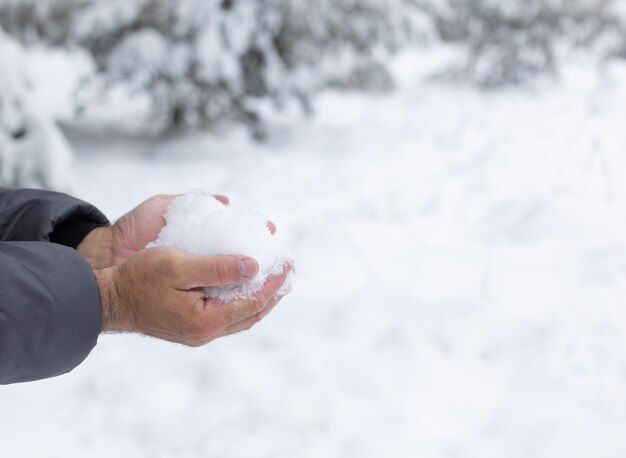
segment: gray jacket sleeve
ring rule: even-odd
[[[107,218],[95,207],[83,201],[61,193],[29,189],[9,189],[0,187],[0,241],[50,241],[54,234],[55,230],[62,230],[65,234],[80,225],[87,224],[97,226],[109,224]]]
[[[0,187],[0,384],[36,380],[68,372],[83,361],[95,345],[101,329],[101,304],[97,283],[89,265],[81,255],[70,247],[76,243],[62,244],[64,240],[78,240],[75,228],[108,224],[106,217],[93,206],[64,194],[33,190],[11,190]],[[51,240],[62,243],[45,243]]]
[[[72,249],[58,244],[39,242],[0,242],[0,384],[30,381],[55,376],[68,372],[83,361],[95,345],[101,329],[101,303],[97,283],[89,265],[79,253]]]

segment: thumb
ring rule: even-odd
[[[241,283],[245,282],[257,275],[259,268],[257,261],[250,257],[235,255],[205,256],[187,253],[183,253],[178,264],[178,277],[184,282],[183,288],[187,289],[212,286],[223,286]]]

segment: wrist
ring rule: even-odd
[[[102,269],[112,265],[113,255],[113,231],[111,226],[99,227],[91,231],[81,242],[76,249],[89,263],[93,270]]]
[[[99,289],[102,307],[102,332],[117,332],[132,331],[131,321],[126,318],[125,308],[119,290],[119,274],[117,266],[101,269],[94,271]]]

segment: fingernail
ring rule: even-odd
[[[240,260],[239,269],[240,267],[240,272],[241,276],[247,278],[253,278],[256,274],[257,268],[256,263],[253,259],[249,258],[245,258]]]

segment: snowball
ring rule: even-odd
[[[241,255],[253,257],[259,264],[259,273],[251,280],[242,284],[223,287],[208,287],[204,289],[206,296],[226,302],[235,299],[252,297],[262,286],[269,277],[281,274],[285,264],[292,264],[292,257],[290,252],[277,235],[272,235],[267,226],[267,219],[258,211],[246,206],[233,204],[225,205],[205,191],[197,190],[174,198],[165,215],[166,223],[155,241],[148,244],[146,248],[157,246],[164,246],[177,248],[200,255]],[[291,272],[277,293],[279,297],[290,292]]]

